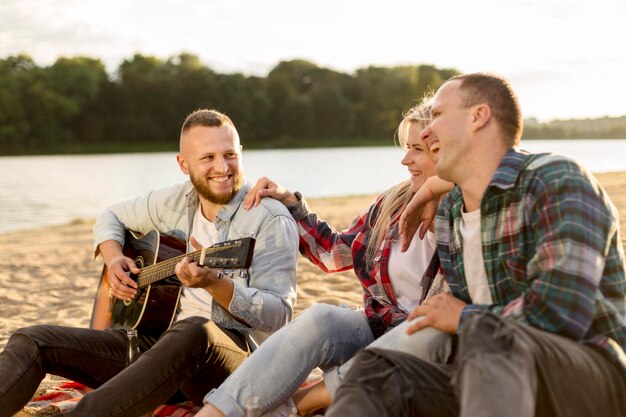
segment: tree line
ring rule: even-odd
[[[388,145],[403,113],[431,89],[436,89],[448,78],[459,73],[453,69],[439,69],[430,65],[383,67],[370,66],[349,74],[318,66],[305,60],[280,61],[265,77],[218,73],[202,64],[197,56],[185,53],[167,59],[137,54],[121,63],[113,75],[108,74],[101,60],[88,57],[61,57],[49,66],[39,66],[27,55],[11,56],[0,61],[0,152],[6,154],[170,150],[177,150],[180,125],[188,113],[199,108],[214,108],[227,114],[234,120],[245,146],[252,148],[323,146],[347,146],[369,144]]]
[[[51,66],[39,66],[27,55],[10,56],[0,60],[0,154],[154,151],[177,149],[180,124],[188,113],[199,108],[214,108],[228,114],[234,121],[246,148],[375,145],[389,145],[403,112],[419,101],[426,92],[435,90],[448,78],[459,73],[456,69],[441,69],[431,65],[421,65],[386,67],[372,66],[361,68],[349,74],[322,67],[304,60],[280,61],[265,77],[219,73],[201,63],[196,55],[183,53],[166,59],[139,54],[123,61],[113,74],[108,74],[101,59],[80,56],[59,58]],[[525,137],[566,137],[572,132],[561,126],[531,123],[525,129]],[[600,137],[626,137],[626,123],[613,123],[610,128],[613,136],[598,128],[593,132]]]
[[[612,117],[606,117],[579,119],[559,119],[541,123],[533,118],[526,119],[524,123],[524,133],[523,138],[528,139],[626,139],[626,116]]]

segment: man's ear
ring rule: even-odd
[[[183,155],[179,153],[176,155],[177,161],[181,170],[185,175],[189,175],[189,171],[187,163]]]
[[[478,104],[472,107],[472,131],[476,131],[482,128],[490,121],[491,117],[491,109],[486,103]]]

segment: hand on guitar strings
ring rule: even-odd
[[[184,257],[175,267],[175,272],[180,281],[185,285],[192,288],[205,288],[217,282],[221,281],[218,274],[217,270],[209,268],[199,264],[190,257]],[[201,245],[192,235],[190,238],[190,243],[194,249],[198,250],[203,249]]]
[[[200,265],[189,257],[185,257],[176,265],[175,270],[177,276],[184,285],[193,288],[205,288],[210,286],[215,283],[223,281],[218,276],[217,270]]]
[[[129,277],[128,272],[129,271],[135,274],[139,274],[140,270],[132,259],[124,256],[121,256],[110,262],[108,266],[108,278],[110,285],[112,294],[119,299],[129,301],[134,298],[137,292],[137,283]]]

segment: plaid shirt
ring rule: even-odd
[[[364,309],[374,336],[378,337],[407,318],[407,313],[398,306],[388,273],[389,258],[392,244],[397,235],[397,225],[400,213],[394,213],[388,229],[384,233],[384,239],[370,267],[366,264],[365,255],[370,236],[371,228],[374,224],[384,200],[385,194],[380,195],[372,205],[355,218],[348,229],[338,232],[321,220],[311,211],[299,192],[295,194],[300,202],[288,208],[298,224],[300,239],[300,252],[312,262],[326,272],[338,272],[353,268],[364,289]]]
[[[626,290],[624,253],[620,236],[617,210],[595,178],[577,163],[565,157],[549,154],[532,154],[513,148],[506,154],[481,200],[481,238],[483,255],[493,305],[476,305],[471,303],[464,271],[460,230],[462,195],[458,186],[451,191],[440,206],[436,221],[437,248],[444,274],[453,295],[467,303],[459,327],[460,333],[466,318],[473,313],[486,310],[583,343],[598,349],[626,370],[626,345],[625,302]]]

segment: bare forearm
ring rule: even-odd
[[[453,183],[442,179],[437,176],[430,176],[426,181],[424,185],[429,189],[436,198],[450,191],[454,187]]]
[[[227,310],[231,302],[233,296],[234,290],[234,285],[231,279],[224,277],[224,278],[216,280],[203,288],[213,297],[213,300]]]
[[[114,240],[107,240],[99,244],[98,248],[105,262],[105,264],[110,265],[111,261],[123,256],[122,247],[120,243]]]

